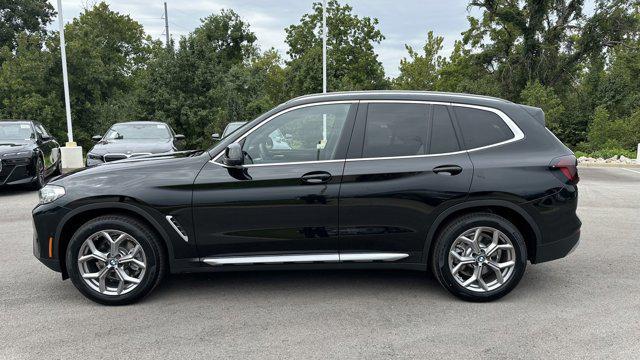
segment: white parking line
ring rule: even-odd
[[[636,173],[640,174],[640,171],[629,169],[625,168],[621,168],[621,169]]]

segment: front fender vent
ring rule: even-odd
[[[186,232],[184,229],[176,219],[172,216],[166,216],[166,218],[169,223],[172,227],[185,242],[188,242],[188,237]]]

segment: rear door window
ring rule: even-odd
[[[466,149],[472,149],[494,144],[509,140],[513,138],[514,134],[503,120],[496,113],[484,110],[459,106],[453,106],[454,111],[462,132],[462,135]]]
[[[402,156],[423,155],[427,153],[429,144],[428,118],[427,116],[428,106],[421,104],[387,103],[373,103],[368,105],[367,119],[362,157],[367,158]]]

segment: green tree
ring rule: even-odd
[[[409,45],[405,45],[410,59],[404,58],[400,61],[400,74],[393,82],[393,88],[411,90],[435,90],[439,77],[439,72],[444,62],[443,58],[439,54],[443,47],[443,38],[438,36],[434,36],[432,31],[429,30],[426,42],[422,49],[425,54],[420,54]]]
[[[595,13],[589,17],[583,13],[584,0],[529,0],[520,2],[507,0],[472,0],[469,5],[483,11],[480,19],[470,17],[470,29],[464,33],[463,42],[477,51],[474,55],[475,61],[490,69],[500,81],[504,98],[518,101],[522,91],[530,81],[537,81],[546,86],[550,86],[567,92],[588,57],[602,52],[604,48],[611,46],[621,41],[635,22],[630,13],[633,8],[629,1],[614,0],[610,1],[598,0]]]
[[[139,101],[144,113],[143,119],[155,119],[167,122],[175,126],[176,130],[187,135],[189,147],[205,148],[211,144],[211,134],[222,131],[229,121],[245,121],[268,109],[282,92],[283,82],[278,55],[270,51],[261,56],[255,44],[256,37],[247,24],[232,10],[223,10],[202,20],[202,24],[190,34],[180,39],[174,51],[165,52],[150,62],[143,88],[143,94]],[[274,79],[273,87],[267,88],[265,83],[270,78]]]
[[[12,52],[6,47],[0,50],[0,57],[6,59],[0,68],[0,118],[33,119],[41,121],[49,126],[49,130],[58,137],[64,135],[63,128],[64,110],[61,95],[61,88],[56,87],[62,83],[55,80],[55,75],[59,73],[59,69],[54,69],[54,55],[48,49],[49,43],[42,34],[33,34],[21,33],[16,40],[16,52]]]
[[[16,48],[18,36],[22,33],[37,34],[43,34],[46,32],[45,28],[55,14],[53,7],[47,0],[0,0],[0,48],[6,47],[12,51]]]
[[[111,124],[120,121],[127,121],[138,117],[141,111],[136,105],[134,94],[138,91],[139,79],[143,74],[148,62],[162,51],[160,42],[153,40],[144,31],[143,26],[126,15],[112,11],[106,3],[102,2],[86,10],[65,27],[67,49],[69,80],[74,131],[77,141],[86,146],[90,145],[90,136],[104,132]],[[56,76],[60,77],[59,39],[56,35],[53,49],[55,62]]]
[[[541,108],[545,113],[546,126],[557,135],[562,137],[566,137],[570,134],[564,134],[564,131],[567,125],[563,122],[565,119],[565,109],[562,102],[555,92],[553,88],[542,85],[539,81],[529,82],[520,95],[523,104],[529,105]]]
[[[378,20],[352,14],[352,7],[348,5],[340,5],[337,0],[330,0],[327,5],[327,67],[328,91],[353,90],[382,89],[388,87],[383,68],[374,49],[374,45],[385,38],[377,28]],[[289,46],[288,54],[292,58],[287,63],[287,76],[292,96],[322,91],[322,6],[320,2],[315,2],[311,13],[303,15],[299,24],[292,25],[285,29],[286,33],[286,42]]]

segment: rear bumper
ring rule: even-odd
[[[569,236],[556,241],[538,246],[536,250],[536,254],[535,263],[540,263],[565,257],[575,250],[579,244],[580,238],[580,228],[576,232]]]

